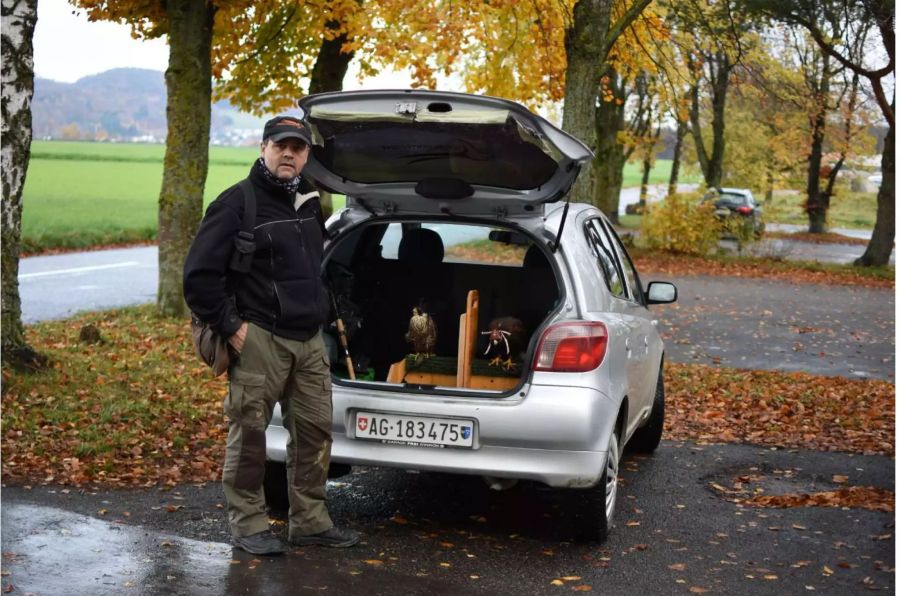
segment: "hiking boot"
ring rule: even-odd
[[[238,537],[234,537],[234,546],[242,549],[249,553],[259,555],[273,555],[282,554],[288,549],[283,541],[274,535],[269,530],[265,530],[248,536]]]
[[[360,539],[360,534],[354,530],[348,529],[342,529],[334,526],[327,530],[316,534],[291,538],[291,543],[296,546],[318,545],[339,548],[349,547],[358,543]]]

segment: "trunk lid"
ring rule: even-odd
[[[541,213],[540,205],[564,199],[583,164],[593,156],[583,143],[517,103],[497,98],[445,92],[415,90],[407,91],[358,91],[309,95],[298,102],[313,136],[313,147],[304,173],[329,190],[347,195],[347,206],[374,214],[449,215],[505,217]]]

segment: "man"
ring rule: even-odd
[[[208,208],[186,259],[184,275],[185,300],[195,315],[226,337],[237,356],[228,369],[229,389],[224,406],[230,424],[222,479],[234,545],[256,555],[284,553],[286,545],[270,532],[262,484],[265,470],[265,432],[276,402],[280,402],[289,436],[287,447],[287,470],[289,501],[289,541],[295,545],[353,546],[359,540],[358,532],[334,527],[326,508],[326,481],[330,458],[332,410],[329,363],[320,328],[328,315],[328,301],[321,277],[324,231],[320,205],[314,188],[299,176],[308,158],[312,136],[301,120],[288,116],[274,118],[265,123],[260,157],[249,173],[256,200],[255,245],[249,272],[240,273],[229,267],[243,219],[244,197],[239,184],[225,190]]]

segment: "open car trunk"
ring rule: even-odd
[[[398,384],[413,388],[449,388],[499,392],[512,391],[528,377],[538,330],[558,305],[561,294],[556,273],[539,241],[519,231],[471,223],[374,221],[363,224],[339,236],[329,250],[324,269],[346,331],[353,369],[357,381]],[[350,376],[335,324],[325,330],[334,376],[345,380]],[[435,338],[426,324],[420,332],[410,327],[422,322],[421,313],[426,313],[433,322]]]

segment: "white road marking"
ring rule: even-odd
[[[141,263],[137,261],[128,261],[124,262],[110,264],[55,270],[21,274],[18,276],[20,280],[29,278],[68,274],[99,270],[127,267],[138,265]]]

